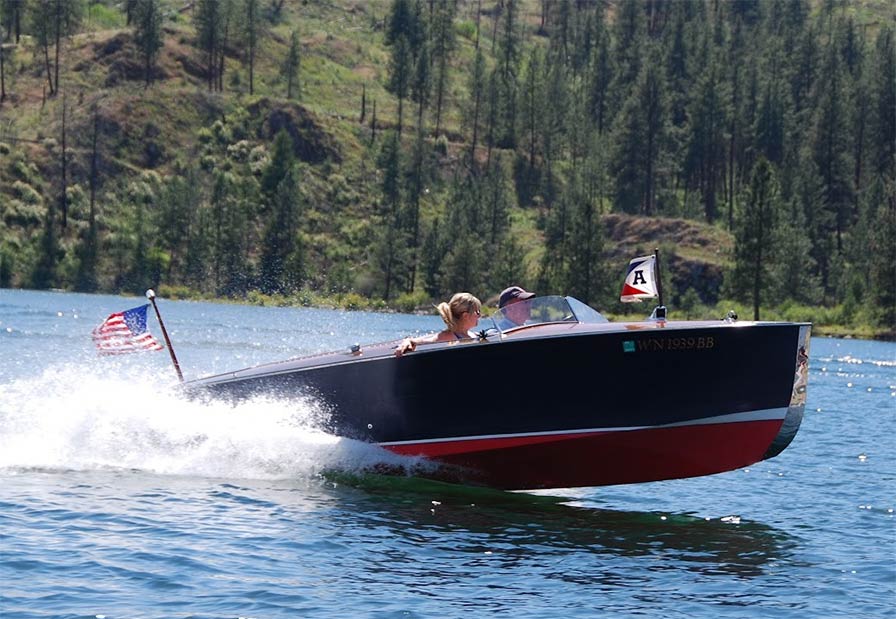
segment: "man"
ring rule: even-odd
[[[497,323],[498,328],[503,331],[523,325],[529,318],[530,303],[522,303],[536,296],[534,292],[529,292],[518,286],[511,286],[502,291],[499,300],[498,306],[502,311],[503,316]]]

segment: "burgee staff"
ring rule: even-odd
[[[182,384],[184,381],[183,376],[169,337],[155,300],[155,293],[152,289],[146,290],[146,296],[151,302],[156,314],[160,326],[171,358],[178,377]]]

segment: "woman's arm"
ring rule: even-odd
[[[398,346],[395,350],[395,356],[399,357],[408,352],[413,352],[419,344],[433,343],[441,340],[439,339],[442,333],[410,338],[405,338]]]

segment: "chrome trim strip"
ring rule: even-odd
[[[660,429],[691,426],[735,423],[761,421],[783,421],[788,411],[787,407],[777,408],[728,414],[655,426],[640,426],[578,429],[538,432],[466,436],[445,438],[384,442],[376,443],[380,446],[393,446],[417,444],[430,444],[460,441],[490,440],[497,439],[563,435],[574,434],[589,434]]]

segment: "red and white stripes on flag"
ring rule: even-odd
[[[163,347],[147,329],[147,311],[149,304],[109,315],[105,321],[93,330],[92,336],[99,353],[104,355],[123,354],[138,352],[163,350]]]

